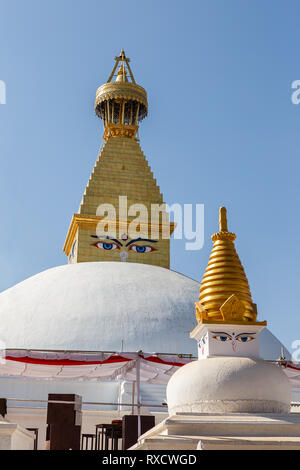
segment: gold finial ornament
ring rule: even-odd
[[[135,138],[138,128],[138,123],[146,117],[148,113],[148,109],[147,94],[144,88],[136,84],[132,71],[129,64],[130,59],[126,57],[124,50],[122,49],[120,55],[115,58],[115,64],[106,84],[99,87],[96,93],[95,108],[96,114],[103,120],[104,130],[104,139],[106,140],[111,137],[124,137]],[[115,82],[112,80],[120,63]],[[127,77],[129,76],[131,81]]]
[[[127,73],[124,67],[124,66],[121,65],[118,71],[117,75],[116,82],[128,82],[127,75]]]
[[[227,211],[225,207],[221,207],[219,210],[219,231],[221,232],[228,231],[227,218]]]
[[[221,207],[219,211],[219,233],[212,235],[213,247],[206,270],[201,283],[199,301],[195,304],[197,323],[246,323],[265,324],[265,322],[256,322],[257,312],[256,306],[252,301],[251,293],[246,275],[234,245],[235,234],[228,231],[226,207]]]

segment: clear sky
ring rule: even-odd
[[[299,54],[300,32],[299,26],[300,6],[299,1],[259,0],[138,0],[42,0],[0,0],[0,79],[7,84],[6,105],[0,105],[0,167],[1,221],[0,242],[0,291],[5,289],[45,269],[67,263],[62,248],[72,214],[76,212],[99,149],[103,128],[93,109],[96,88],[107,80],[116,57],[122,47],[130,58],[136,81],[147,89],[149,100],[149,116],[140,126],[141,145],[168,203],[203,203],[205,207],[205,244],[201,251],[184,251],[184,241],[172,241],[171,268],[201,281],[212,245],[210,235],[218,229],[218,207],[224,204],[228,207],[229,229],[237,234],[236,246],[248,277],[254,301],[258,304],[259,319],[268,321],[270,330],[290,349],[293,340],[300,339],[299,282],[300,243],[299,188],[299,151],[300,105],[291,104],[292,82],[300,79]]]

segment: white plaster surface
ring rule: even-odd
[[[29,431],[18,424],[12,423],[0,416],[0,450],[33,450],[35,437],[34,433]]]
[[[0,340],[5,342],[7,348],[120,351],[122,343],[124,351],[134,351],[142,349],[147,352],[184,353],[197,354],[197,343],[189,338],[189,334],[196,325],[194,303],[199,297],[200,283],[176,272],[160,267],[133,263],[111,262],[93,262],[60,266],[46,270],[16,285],[0,294],[0,317],[1,323]],[[282,345],[266,328],[261,334],[260,349],[261,356],[266,359],[275,359],[279,357]],[[285,350],[287,358],[289,353]]]
[[[281,414],[263,413],[252,414],[240,413],[222,414],[212,413],[208,414],[202,413],[178,413],[167,418],[141,436],[137,444],[133,446],[130,450],[201,450],[256,450],[300,450],[300,413]]]
[[[256,325],[236,325],[224,324],[220,325],[212,324],[205,324],[203,325],[199,325],[193,332],[191,336],[193,339],[198,340],[198,358],[203,359],[214,356],[227,356],[250,357],[259,357],[259,333],[264,327]],[[240,338],[241,336],[248,341],[242,342]],[[224,337],[222,342],[220,337]],[[228,339],[224,342],[224,338]]]
[[[9,348],[63,349],[120,351],[122,342],[124,351],[134,351],[142,349],[147,352],[190,353],[197,354],[196,342],[189,340],[189,333],[195,326],[194,302],[199,297],[199,283],[183,275],[167,269],[143,264],[115,262],[92,262],[61,266],[47,270],[22,282],[0,294],[1,338]]]
[[[260,414],[238,413],[223,414],[215,413],[185,413],[181,412],[167,417],[161,421],[153,428],[145,433],[142,437],[156,435],[158,430],[165,435],[178,435],[179,431],[183,435],[191,435],[196,436],[200,429],[204,436],[225,436],[231,434],[233,425],[235,430],[239,436],[256,436],[258,431],[260,436],[269,436],[271,425],[274,435],[280,436],[280,428],[283,437],[296,437],[300,438],[300,413],[279,414],[259,413]]]
[[[241,357],[214,357],[189,363],[177,371],[171,378],[167,386],[167,400],[170,414],[179,412],[226,413],[238,412],[255,413],[261,412],[280,413],[288,413],[290,408],[291,392],[291,387],[288,379],[279,366],[261,360]]]

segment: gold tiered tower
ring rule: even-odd
[[[219,233],[212,235],[213,247],[206,270],[201,283],[199,301],[195,304],[197,323],[244,323],[267,324],[264,322],[256,322],[257,312],[256,304],[253,303],[247,278],[243,267],[234,246],[235,234],[228,231],[226,208],[222,206],[219,211]]]
[[[64,249],[70,263],[97,261],[129,261],[155,265],[170,268],[170,237],[165,236],[167,232],[171,234],[174,229],[174,224],[169,222],[169,218],[162,195],[136,137],[139,122],[146,117],[148,112],[147,94],[143,87],[136,84],[129,62],[123,50],[115,60],[116,62],[108,81],[97,90],[95,104],[95,112],[103,120],[105,145],[101,149],[93,171],[87,185],[77,214],[73,216],[65,242]],[[98,230],[99,222],[106,219],[116,226],[117,234],[112,237]],[[130,224],[138,215],[140,236],[131,237],[128,228]],[[112,217],[99,212],[99,206],[108,205],[114,208],[116,214]],[[153,207],[159,208],[154,219],[150,215]],[[134,204],[137,212],[130,210]],[[153,234],[157,234],[155,240]]]

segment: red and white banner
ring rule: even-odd
[[[86,352],[38,351],[8,350],[0,362],[0,377],[18,377],[54,380],[112,381],[120,377],[124,380],[135,381],[137,373],[136,369],[137,359],[140,364],[140,381],[156,384],[167,384],[170,378],[178,368],[198,358],[179,355],[127,352],[117,353],[105,352],[90,353]],[[300,388],[300,363],[294,363],[287,361],[280,365],[290,380],[294,388]]]
[[[0,364],[0,376],[32,378],[55,380],[112,381],[120,377],[124,380],[132,381],[136,380],[136,363],[138,359],[140,363],[140,381],[145,382],[159,384],[166,384],[175,371],[180,367],[197,358],[183,357],[176,355],[141,353],[111,353],[101,352],[97,353],[69,352],[30,351],[18,350],[11,350],[6,352],[6,356],[2,360]]]

